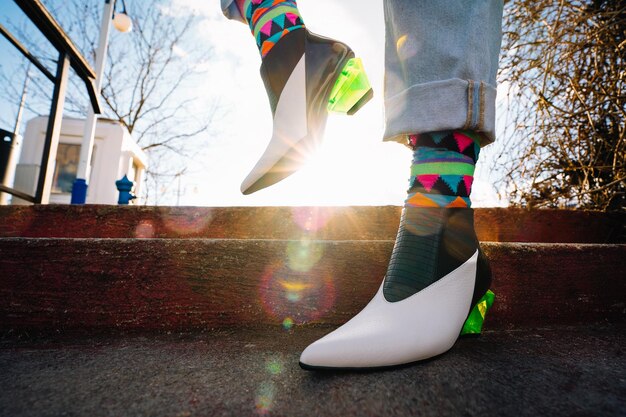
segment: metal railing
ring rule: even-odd
[[[94,113],[101,113],[95,86],[95,72],[67,35],[45,7],[39,0],[14,0],[17,5],[49,41],[59,53],[57,61],[56,74],[52,73],[14,36],[4,27],[0,24],[0,34],[6,38],[13,46],[54,84],[53,92],[42,157],[35,194],[33,196],[5,185],[0,184],[0,192],[7,193],[36,204],[48,204],[50,185],[53,179],[53,171],[49,168],[53,166],[57,151],[70,66],[85,84]]]

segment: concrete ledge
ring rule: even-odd
[[[69,237],[120,238],[184,238],[188,237],[246,239],[299,239],[304,236],[315,239],[334,240],[394,240],[402,208],[397,206],[347,207],[240,207],[216,208],[194,207],[152,207],[39,205],[41,206],[0,206],[0,237]],[[561,210],[535,210],[486,208],[476,210],[476,227],[480,241],[566,243],[626,243],[626,214]]]
[[[623,417],[626,404],[624,373],[626,362],[622,347],[626,342],[626,327],[614,325],[532,329],[509,332],[488,332],[479,338],[460,339],[449,352],[436,359],[389,371],[355,372],[304,372],[298,366],[299,355],[307,345],[328,332],[330,328],[295,328],[288,332],[276,327],[253,329],[244,328],[188,334],[123,336],[48,338],[32,341],[0,340],[0,415],[14,417],[51,416],[141,416],[164,417],[248,416],[347,417],[407,416],[434,417],[479,416],[518,417],[555,416],[584,416]]]
[[[0,238],[0,329],[123,330],[184,330],[255,324],[281,324],[287,317],[298,323],[318,322],[336,325],[345,322],[365,305],[380,285],[393,245],[391,240],[353,241],[187,239],[60,239]],[[495,278],[493,289],[498,297],[487,325],[492,328],[508,328],[532,325],[590,323],[601,321],[624,321],[626,282],[622,277],[626,266],[626,245],[485,243],[484,250],[492,261]]]

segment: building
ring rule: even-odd
[[[119,194],[114,183],[125,175],[135,183],[134,195],[141,195],[147,163],[147,157],[134,140],[128,131],[120,122],[108,119],[98,119],[95,135],[87,200],[87,204],[117,204]],[[50,184],[50,203],[69,204],[71,199],[71,189],[76,176],[85,119],[63,118],[55,163],[53,167],[53,179]],[[47,117],[35,117],[27,123],[20,155],[15,174],[14,188],[25,193],[34,194],[37,184],[47,125],[48,121]],[[12,200],[12,204],[29,204],[15,195]],[[137,204],[137,200],[132,201]]]

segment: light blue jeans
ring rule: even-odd
[[[406,134],[457,129],[469,129],[484,132],[486,140],[483,146],[495,140],[495,117],[496,77],[502,34],[501,28],[503,0],[383,0],[386,36],[385,43],[385,89],[384,93],[385,121],[384,140],[406,143]],[[221,0],[223,13],[231,19],[243,21],[233,0]]]

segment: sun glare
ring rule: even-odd
[[[374,91],[374,98],[354,116],[329,115],[324,143],[318,151],[308,156],[301,170],[276,185],[247,196],[240,195],[239,186],[269,142],[272,129],[271,113],[258,69],[261,61],[248,28],[241,23],[230,21],[223,17],[218,7],[211,7],[197,0],[171,0],[186,14],[189,7],[194,8],[206,18],[197,36],[199,44],[206,45],[213,53],[208,61],[190,64],[206,71],[206,83],[195,87],[190,94],[216,98],[221,111],[212,126],[215,132],[208,137],[202,153],[192,165],[184,181],[195,186],[184,188],[198,190],[193,194],[183,194],[179,201],[184,205],[215,206],[237,206],[282,205],[303,206],[364,205],[402,205],[406,196],[411,156],[406,147],[393,143],[383,143],[383,86],[384,36],[382,16],[382,1],[368,2],[367,7],[359,7],[359,0],[311,0],[298,3],[309,30],[347,42],[362,61]],[[483,195],[493,204],[493,190],[478,191],[488,182],[478,180],[474,186],[475,195]]]

